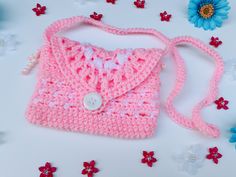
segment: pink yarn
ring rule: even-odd
[[[170,117],[176,122],[185,127],[197,130],[207,135],[214,137],[219,137],[219,130],[212,125],[204,122],[201,117],[200,111],[215,100],[217,93],[217,86],[222,75],[223,71],[223,63],[221,58],[215,51],[196,39],[189,37],[179,37],[171,40],[159,32],[153,29],[134,28],[122,29],[110,26],[86,17],[74,17],[66,19],[60,20],[54,23],[45,30],[45,45],[41,48],[40,56],[38,60],[40,67],[38,78],[37,86],[29,105],[26,115],[29,121],[36,124],[67,130],[127,138],[144,138],[153,135],[155,130],[160,109],[159,100],[160,82],[159,75],[162,68],[161,58],[168,53],[172,53],[177,69],[177,80],[174,88],[167,100],[166,105],[166,110]],[[184,84],[186,75],[184,67],[184,63],[177,50],[176,46],[183,43],[187,43],[192,45],[207,53],[215,60],[216,68],[214,75],[211,81],[209,92],[206,97],[193,109],[192,117],[189,119],[177,112],[173,105],[174,98],[178,95]],[[163,41],[167,45],[166,49],[142,49],[140,48],[131,50],[125,49],[117,49],[114,51],[110,51],[88,44],[82,44],[57,35],[57,32],[68,29],[80,22],[94,25],[110,33],[121,35],[134,34],[142,34],[153,35]],[[92,111],[86,110],[83,104],[83,99],[89,92],[96,92],[100,94],[102,98],[102,105],[99,109]]]

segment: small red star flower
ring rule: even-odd
[[[222,44],[222,40],[221,42],[218,37],[213,37],[212,35],[211,40],[209,43],[211,45],[215,47],[216,48]]]
[[[56,172],[57,168],[56,167],[52,167],[50,163],[48,162],[44,165],[46,166],[43,166],[39,167],[39,171],[41,172],[40,177],[53,177],[53,173]]]
[[[145,6],[145,0],[136,0],[135,2],[134,0],[134,5],[138,8],[144,8]]]
[[[172,15],[167,13],[165,10],[164,12],[160,13],[161,21],[165,21],[169,22],[171,17],[172,17]]]
[[[219,99],[215,101],[216,106],[217,104],[217,109],[219,110],[222,109],[227,110],[230,108],[226,105],[228,105],[229,101],[224,99],[225,98],[221,97]]]
[[[115,4],[116,2],[116,0],[106,0],[107,3],[110,3]]]
[[[89,18],[93,18],[94,20],[101,21],[101,20],[103,16],[102,14],[99,14],[95,12],[89,16],[91,17]]]
[[[153,158],[154,154],[154,152],[153,151],[147,152],[148,151],[143,151],[143,154],[144,158],[140,161],[143,163],[147,163],[148,166],[151,167],[153,166],[153,163],[157,162],[157,160],[154,156]]]
[[[84,162],[83,164],[84,168],[81,173],[84,175],[87,175],[87,177],[93,177],[94,173],[100,172],[99,171],[99,169],[95,167],[95,161],[93,160],[89,162]]]
[[[218,148],[216,147],[212,147],[214,148],[209,148],[209,154],[205,157],[210,160],[212,159],[215,164],[218,164],[218,158],[219,160],[222,156],[223,155],[218,152]]]
[[[46,6],[41,6],[38,2],[36,6],[36,7],[32,9],[35,13],[38,17],[39,16],[43,14],[45,14],[46,8]]]

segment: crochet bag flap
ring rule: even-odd
[[[145,138],[154,134],[157,123],[157,119],[160,109],[159,99],[160,87],[160,80],[159,76],[162,68],[161,58],[168,53],[172,54],[177,70],[177,80],[174,88],[166,102],[166,110],[170,117],[176,122],[188,128],[194,129],[213,137],[219,137],[219,130],[214,126],[203,121],[200,114],[200,110],[214,101],[217,93],[217,85],[221,77],[223,70],[223,63],[221,58],[215,51],[196,39],[189,37],[179,37],[171,40],[156,30],[139,28],[122,29],[110,26],[98,21],[85,17],[73,17],[68,19],[64,19],[57,21],[48,27],[45,32],[45,43],[36,56],[32,63],[39,63],[40,67],[38,77],[37,85],[27,110],[26,115],[27,119],[34,124],[67,130],[126,138]],[[185,75],[184,63],[176,48],[177,44],[189,43],[210,55],[214,58],[216,65],[216,69],[210,87],[208,95],[195,107],[191,118],[186,117],[176,111],[173,105],[174,98],[177,96],[184,84]],[[140,48],[134,49],[117,49],[113,51],[109,51],[90,44],[83,44],[58,35],[57,33],[72,27],[80,23],[91,24],[113,34],[123,35],[132,34],[143,34],[152,35],[163,41],[166,45],[166,49],[159,49],[155,48],[147,49]]]

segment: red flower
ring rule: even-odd
[[[172,17],[172,15],[167,13],[165,10],[164,12],[160,13],[161,21],[165,21],[169,22],[171,17]]]
[[[95,167],[95,161],[93,160],[89,162],[85,162],[83,163],[84,169],[83,168],[82,173],[83,175],[87,175],[89,177],[93,177],[93,174],[99,172],[99,169]]]
[[[227,110],[230,108],[226,105],[228,105],[229,101],[224,99],[225,98],[221,97],[219,99],[215,101],[216,106],[217,104],[217,109],[219,110],[222,109]]]
[[[116,0],[106,0],[107,3],[110,3],[115,4]]]
[[[40,177],[53,177],[53,173],[56,172],[57,168],[56,167],[52,167],[50,163],[48,162],[44,165],[46,166],[43,166],[39,167],[39,171],[41,172]]]
[[[215,164],[218,164],[218,158],[219,160],[222,156],[223,155],[218,152],[218,148],[216,147],[212,148],[209,148],[209,154],[205,157],[210,160],[211,158]]]
[[[94,13],[89,16],[95,20],[100,21],[101,21],[101,20],[103,16],[102,14],[97,14],[95,11]]]
[[[150,167],[152,167],[153,163],[157,162],[157,159],[152,156],[154,156],[154,152],[153,151],[147,152],[148,151],[143,151],[143,154],[144,158],[140,161],[143,163],[148,163],[146,164]]]
[[[213,37],[212,35],[211,40],[209,43],[211,45],[215,47],[216,48],[220,45],[222,44],[222,40],[221,42],[218,37]]]
[[[134,0],[134,5],[138,8],[144,8],[145,6],[145,0],[136,0],[135,2]]]
[[[41,6],[38,2],[36,6],[36,7],[32,9],[36,14],[38,16],[43,15],[41,14],[45,14],[46,8],[46,6]]]

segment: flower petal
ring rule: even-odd
[[[150,151],[149,154],[150,156],[154,156],[154,152],[152,151]]]
[[[236,133],[236,127],[232,128],[229,130],[233,133]]]
[[[214,5],[215,10],[216,9],[220,9],[220,8],[224,9],[225,8],[230,7],[229,4],[229,2],[225,0],[222,0],[218,1],[218,3]]]
[[[208,159],[212,159],[212,155],[210,154],[209,154],[205,157]]]
[[[219,16],[215,15],[211,18],[214,20],[217,27],[221,27],[223,22],[223,19]]]
[[[195,23],[198,19],[199,18],[196,14],[196,16],[193,16],[188,19],[193,23]]]
[[[153,165],[154,164],[150,161],[146,163],[149,165],[147,166],[152,167]]]
[[[39,171],[42,172],[46,171],[45,170],[45,167],[43,166],[41,167],[39,167]]]
[[[189,17],[196,16],[197,12],[197,10],[192,9],[188,9],[188,15]]]
[[[191,1],[188,6],[188,8],[193,9],[197,9],[198,7],[199,6],[195,3]]]
[[[99,172],[99,169],[94,167],[93,170],[94,174],[95,173]]]
[[[157,162],[157,159],[156,158],[152,158],[151,160],[153,163]]]
[[[50,173],[49,174],[48,173],[46,177],[53,177],[53,175],[54,174]]]
[[[207,20],[205,20],[203,24],[203,26],[204,30],[208,30],[210,27],[209,21]]]
[[[56,167],[52,167],[51,170],[51,172],[56,172],[57,168]]]
[[[40,177],[46,177],[44,173],[42,173],[41,172]]]
[[[87,162],[84,162],[83,165],[85,168],[91,165]]]
[[[211,20],[210,23],[210,29],[213,30],[216,28],[216,24],[214,20]]]
[[[204,20],[201,18],[199,18],[197,23],[197,27],[202,27]]]
[[[35,8],[31,9],[35,12],[37,11],[37,8]]]
[[[218,158],[222,158],[222,154],[218,153],[217,152],[217,156]]]
[[[191,0],[192,3],[199,4],[201,1],[202,0]]]
[[[91,172],[90,172],[86,175],[89,177],[93,177],[93,173]]]
[[[94,167],[95,165],[95,161],[93,159],[90,163],[90,166]]]
[[[85,169],[83,169],[81,173],[84,175],[88,173],[89,172]]]
[[[218,159],[217,158],[213,158],[213,162],[217,164],[218,164]]]
[[[216,147],[212,147],[214,148],[209,148],[209,152],[212,154],[213,153],[217,153],[218,152],[218,148]]]
[[[45,11],[46,10],[46,6],[42,6],[41,9],[41,11]]]
[[[51,164],[48,162],[46,162],[45,167],[50,168],[51,168]]]
[[[147,161],[146,157],[145,159],[144,157],[141,161],[142,163],[146,163]]]

